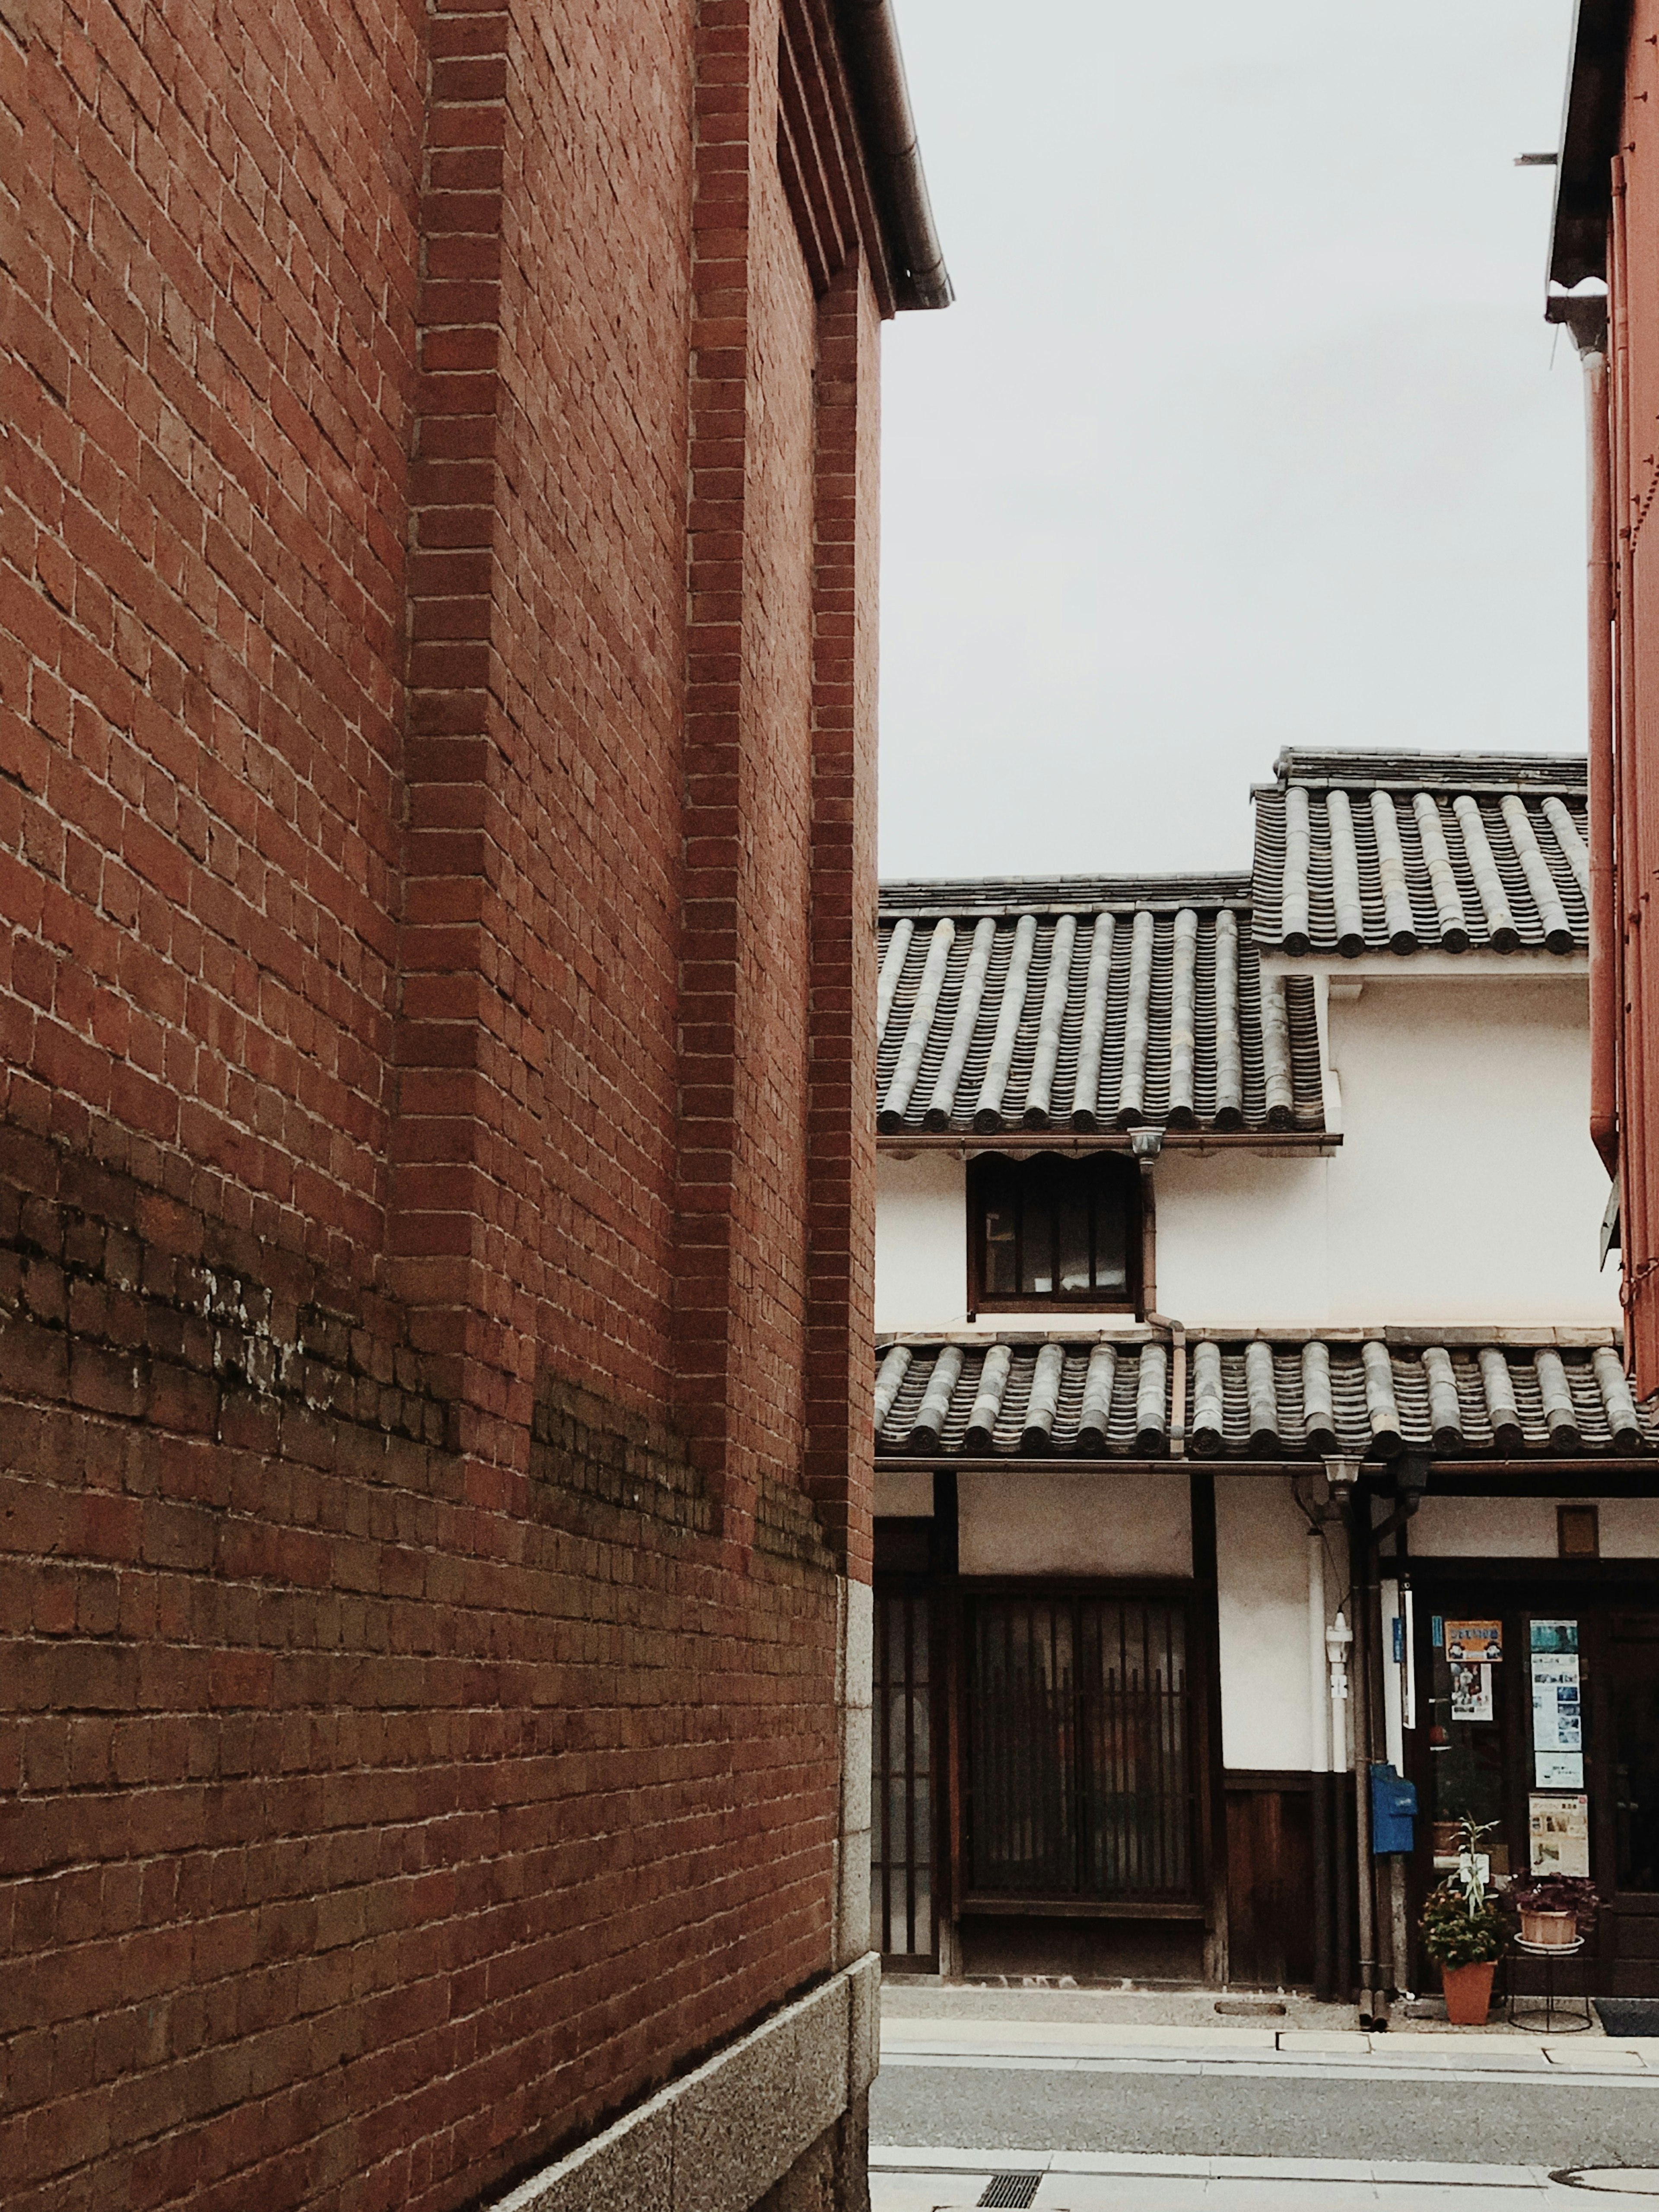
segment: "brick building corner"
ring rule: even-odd
[[[813,2209],[863,2203],[862,2112],[876,2050],[867,1899],[877,392],[881,319],[947,301],[885,0],[310,9],[294,0],[103,8],[88,0],[0,0],[3,537],[0,540],[0,1475],[6,1670],[7,2100],[0,2161],[16,2212],[91,2207]]]

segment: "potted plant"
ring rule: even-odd
[[[1486,2021],[1494,1972],[1507,1936],[1504,1916],[1495,1899],[1480,1890],[1468,1890],[1454,1879],[1439,1885],[1427,1898],[1419,1925],[1426,1954],[1440,1967],[1450,2023],[1478,2027]]]
[[[1455,1874],[1441,1883],[1426,1899],[1419,1926],[1426,1954],[1441,1969],[1449,2022],[1455,2025],[1480,2026],[1486,2021],[1495,1968],[1509,1933],[1503,1909],[1486,1889],[1480,1844],[1495,1823],[1478,1824],[1468,1814],[1456,1823],[1459,1864]]]
[[[1510,1885],[1504,1902],[1518,1921],[1520,1936],[1525,1943],[1547,1948],[1567,1947],[1589,1937],[1594,1930],[1600,1899],[1595,1882],[1584,1878],[1547,1874],[1523,1879]]]

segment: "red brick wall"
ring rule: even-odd
[[[857,258],[816,302],[774,165],[777,17],[770,0],[353,13],[184,0],[141,13],[0,0],[0,165],[5,466],[0,541],[0,1570],[18,1724],[3,1737],[8,2079],[0,2164],[18,2206],[459,2206],[489,2191],[827,1967],[837,1781],[835,1569],[867,1572],[876,306]]]

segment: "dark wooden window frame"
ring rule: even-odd
[[[1024,1159],[997,1151],[979,1153],[969,1161],[967,1177],[967,1228],[969,1316],[981,1313],[1051,1311],[1141,1313],[1149,1259],[1145,1249],[1151,1217],[1144,1175],[1135,1163],[1120,1152],[1091,1152],[1074,1156],[1043,1151]],[[1066,1172],[1109,1178],[1121,1185],[1125,1211],[1126,1291],[1116,1297],[1092,1289],[1079,1292],[989,1294],[986,1288],[982,1186],[997,1175],[1049,1175]]]
[[[1164,1577],[970,1577],[957,1581],[952,1626],[953,1661],[951,1753],[951,1890],[957,1914],[1210,1922],[1209,1894],[1215,1878],[1212,1753],[1218,1717],[1212,1709],[1212,1625],[1201,1583],[1194,1579]],[[1129,1602],[1142,1601],[1180,1604],[1186,1613],[1186,1648],[1191,1736],[1188,1752],[1194,1790],[1193,1882],[1190,1896],[1179,1901],[1140,1896],[1110,1899],[1071,1894],[1047,1897],[1022,1891],[976,1892],[970,1883],[968,1858],[975,1783],[968,1749],[972,1733],[969,1610],[975,1598],[1023,1597],[1054,1601],[1091,1598]]]

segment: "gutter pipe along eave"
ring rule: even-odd
[[[872,181],[895,259],[895,298],[898,309],[940,309],[952,304],[954,293],[933,216],[891,0],[840,0],[837,13],[847,35],[848,56],[862,116]]]

